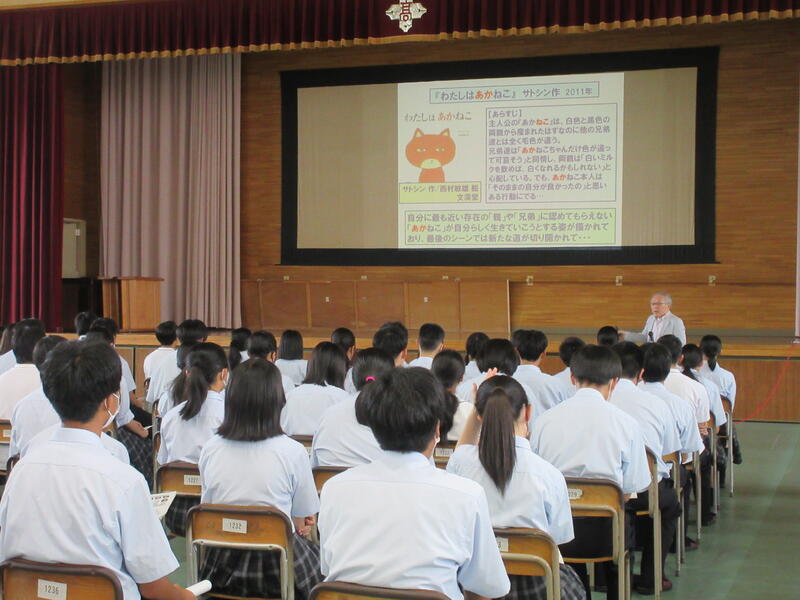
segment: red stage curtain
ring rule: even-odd
[[[424,6],[425,14],[413,20],[407,32],[385,14],[390,7],[413,9],[408,0],[167,0],[163,1],[0,12],[0,65],[8,66],[52,62],[78,62],[224,52],[241,52],[453,39],[459,38],[582,32],[600,30],[800,17],[800,0],[420,0],[412,4]]]
[[[60,328],[63,194],[63,135],[62,78],[58,65],[43,65],[18,68],[0,68],[0,322],[9,322],[28,317],[41,318],[51,330]]]

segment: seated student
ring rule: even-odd
[[[620,360],[609,347],[586,345],[573,355],[570,362],[571,377],[578,389],[575,395],[549,410],[534,421],[531,433],[531,446],[534,452],[560,470],[565,477],[582,477],[608,479],[617,483],[626,497],[649,488],[650,476],[642,434],[639,426],[634,419],[607,401],[615,387],[621,372]],[[607,519],[574,518],[575,539],[561,548],[563,556],[602,556],[608,554],[611,529]],[[616,566],[610,561],[602,564],[605,572],[609,598],[618,598],[618,575]],[[590,591],[586,566],[581,564],[574,567],[584,583],[589,598]],[[632,532],[632,525],[626,518],[626,541]]]
[[[456,394],[457,388],[464,378],[465,368],[464,362],[460,354],[454,350],[441,350],[432,361],[431,371],[444,388],[450,399],[450,406],[454,409],[452,426],[444,438],[453,442],[458,440],[472,411],[472,402],[461,400]]]
[[[683,345],[677,337],[672,335],[664,335],[656,342],[666,347],[671,355],[672,365],[669,374],[664,382],[664,386],[671,392],[691,403],[694,410],[697,423],[702,436],[707,435],[707,424],[710,418],[710,405],[708,395],[702,384],[683,374],[680,367]]]
[[[196,345],[188,356],[184,394],[185,400],[163,415],[161,426],[161,443],[156,460],[161,465],[177,461],[198,463],[202,448],[214,434],[224,418],[224,391],[229,374],[226,354],[223,349],[215,343],[204,342]],[[165,524],[177,535],[185,535],[186,516],[190,508],[198,503],[195,498],[176,498],[165,517]]]
[[[313,439],[311,458],[311,466],[336,466],[349,467],[369,463],[382,456],[383,452],[365,418],[361,396],[365,387],[394,368],[393,361],[384,351],[374,348],[369,348],[358,353],[353,364],[354,382],[358,392],[325,411]]]
[[[699,371],[703,363],[703,356],[702,352],[698,346],[694,344],[687,344],[682,349],[682,354],[680,364],[682,374],[702,384],[706,389],[709,399],[709,410],[714,417],[717,429],[726,424],[727,420],[721,398],[721,393],[720,389],[715,382],[705,376]]]
[[[74,327],[79,340],[82,340],[89,331],[91,325],[99,318],[93,311],[81,311],[74,318]]]
[[[302,335],[297,330],[287,330],[282,333],[277,352],[277,360],[275,360],[275,364],[284,376],[289,378],[295,386],[299,386],[305,380],[308,363],[303,357],[304,344]]]
[[[245,327],[236,329],[231,332],[231,339],[228,354],[228,359],[229,367],[231,371],[237,367],[240,363],[249,359],[249,355],[247,351],[249,340],[252,334],[251,330]]]
[[[395,366],[406,367],[408,339],[408,330],[401,322],[386,322],[373,334],[372,343],[372,347],[380,349],[384,351],[393,359]],[[352,395],[357,392],[351,378],[350,382],[346,381],[345,390]]]
[[[154,404],[171,385],[180,372],[178,364],[178,353],[174,355],[175,361],[166,361],[158,368],[153,369],[146,397],[147,403]],[[181,346],[192,345],[206,341],[209,332],[207,327],[202,321],[195,319],[186,319],[177,327],[176,336],[179,343],[179,351]],[[159,410],[161,415],[165,414],[166,410]]]
[[[160,345],[156,349],[146,356],[143,362],[143,371],[145,380],[150,380],[154,373],[163,368],[165,363],[174,364],[176,360],[176,355],[175,344],[177,337],[177,324],[173,321],[166,321],[159,324],[155,330],[155,335]]]
[[[448,462],[447,471],[475,481],[482,486],[486,494],[493,528],[519,527],[534,528],[547,532],[558,545],[574,539],[572,515],[564,476],[554,467],[533,453],[527,437],[531,406],[521,385],[513,378],[506,376],[496,376],[488,379],[479,387],[475,405],[455,451]],[[510,576],[512,592],[510,596],[520,599],[546,598],[546,588],[543,579],[538,577]],[[561,599],[582,599],[586,597],[583,585],[571,567],[561,564]]]
[[[119,390],[121,363],[111,345],[75,341],[61,344],[52,350],[44,365],[42,377],[45,394],[52,402],[63,423],[48,440],[33,446],[14,468],[0,503],[0,559],[21,558],[42,562],[97,565],[111,570],[118,578],[126,600],[137,600],[142,597],[154,600],[192,600],[194,595],[170,582],[166,576],[179,566],[153,509],[147,484],[136,470],[119,462],[102,447],[100,434],[112,421],[120,405]]]
[[[613,326],[607,325],[600,328],[596,334],[597,344],[610,347],[616,344],[620,341],[620,335],[618,329]]]
[[[356,352],[356,338],[352,331],[347,328],[341,327],[334,330],[331,335],[331,342],[339,346],[346,355],[348,369],[352,367]]]
[[[38,341],[46,336],[44,323],[38,319],[25,319],[15,324],[12,341],[15,365],[0,376],[0,419],[9,420],[17,402],[25,396],[39,388],[41,384],[39,372],[33,361],[33,354],[34,348]]]
[[[611,347],[619,357],[622,368],[622,374],[608,401],[629,415],[639,423],[646,447],[654,452],[658,466],[659,482],[659,504],[661,512],[661,546],[662,574],[667,556],[675,536],[680,507],[679,500],[670,477],[670,470],[661,457],[680,450],[681,444],[675,420],[669,409],[661,399],[637,387],[643,371],[644,352],[633,342],[621,342]],[[641,575],[634,578],[634,586],[641,594],[654,594],[654,543],[652,518],[645,517],[637,521],[636,537],[638,544],[643,547],[641,570]],[[634,510],[649,510],[649,489],[628,502],[628,507]],[[672,583],[664,576],[663,587],[665,591],[671,589]]]
[[[142,403],[138,401],[134,393],[137,386],[128,361],[121,355],[119,355],[122,368],[123,377],[126,382],[130,396],[131,405],[139,408],[143,408]],[[102,327],[108,330],[114,338],[114,345],[119,332],[119,328],[116,322],[110,318],[102,317],[94,320],[91,325],[89,331],[93,328]],[[145,416],[135,410],[134,412],[139,420]]]
[[[184,395],[186,376],[186,367],[189,355],[198,344],[194,342],[189,342],[179,346],[176,351],[176,356],[178,373],[173,380],[164,390],[157,400],[157,404],[158,414],[162,417],[170,411],[175,406],[184,401]]]
[[[734,408],[736,397],[736,382],[733,374],[719,365],[718,361],[722,348],[722,341],[717,335],[705,335],[701,340],[700,348],[704,356],[703,364],[699,372],[719,386],[721,395],[729,400],[731,404],[731,412]],[[725,425],[720,432],[721,435],[727,435],[729,426],[732,432],[733,444],[733,462],[740,465],[742,461],[740,446],[736,429],[733,423]],[[721,477],[724,481],[724,470]]]
[[[293,521],[296,532],[293,539],[295,598],[307,599],[313,586],[321,581],[319,570],[319,547],[307,539],[319,508],[319,501],[306,450],[301,444],[284,435],[279,423],[281,409],[285,402],[280,373],[274,364],[259,358],[247,361],[234,370],[226,394],[224,418],[216,434],[206,442],[200,454],[199,465],[202,488],[202,503],[242,506],[270,506],[278,509]],[[247,551],[219,548],[207,548],[200,570],[201,578],[211,580],[215,593],[239,596],[272,598],[280,596],[280,561],[277,552]]]
[[[548,343],[547,335],[537,330],[527,330],[519,329],[513,333],[512,342],[520,357],[520,364],[514,374],[514,378],[524,384],[534,392],[533,406],[534,414],[539,415],[566,399],[568,395],[566,390],[559,380],[552,376],[541,371],[540,365],[545,356]]]
[[[6,459],[17,454],[24,455],[32,439],[43,430],[62,422],[44,393],[41,384],[37,389],[23,397],[16,405],[11,415],[11,438]],[[48,354],[54,348],[61,343],[66,342],[65,338],[59,336],[51,335],[40,339],[35,345],[33,353],[33,362],[40,374],[41,373]],[[4,457],[0,456],[0,460]]]
[[[277,356],[277,342],[273,334],[267,331],[260,330],[253,333],[250,338],[248,345],[248,353],[250,358],[261,358],[275,364]],[[295,388],[295,384],[291,378],[282,373],[282,385],[286,395]]]
[[[17,364],[13,351],[12,339],[13,337],[14,324],[12,323],[4,328],[2,335],[0,338],[0,376]]]
[[[433,323],[425,323],[419,328],[418,343],[419,354],[417,358],[409,362],[408,366],[417,367],[421,367],[430,369],[434,357],[443,349],[445,336],[445,332],[443,328],[437,324]]]
[[[554,376],[562,385],[566,391],[568,397],[575,394],[577,387],[572,383],[571,379],[570,362],[573,355],[581,348],[586,345],[584,341],[577,337],[566,337],[559,346],[559,356],[565,366],[565,368]]]
[[[281,415],[281,426],[288,435],[314,435],[326,410],[338,403],[347,400],[350,396],[342,387],[344,382],[346,359],[340,348],[331,342],[321,342],[315,347],[308,364],[307,374],[301,385],[286,394],[286,404]]]
[[[468,336],[465,346],[465,368],[464,379],[471,380],[481,375],[477,365],[477,358],[485,342],[489,340],[489,336],[482,332],[474,332]]]
[[[508,593],[509,583],[492,530],[485,493],[478,484],[436,468],[431,462],[445,405],[443,389],[428,370],[419,368],[396,368],[368,386],[363,392],[367,419],[385,455],[371,464],[354,467],[328,480],[322,490],[319,523],[321,546],[321,569],[326,581],[338,581],[375,586],[440,591],[453,600],[462,600],[464,594],[496,599]]]

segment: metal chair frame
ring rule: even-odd
[[[53,590],[44,589],[44,593],[63,591],[70,600],[123,600],[123,593],[121,584],[114,572],[105,567],[90,565],[78,565],[59,563],[45,563],[16,558],[0,563],[0,571],[2,575],[2,596],[9,600],[27,598],[52,597],[42,595],[42,586],[57,588]]]
[[[508,550],[499,549],[508,575],[543,576],[545,580],[547,593],[547,600],[560,600],[561,596],[559,559],[560,555],[557,544],[546,532],[532,528],[495,528],[494,532],[500,547],[500,541],[505,540]],[[548,547],[546,552],[536,552],[535,545],[543,544]]]

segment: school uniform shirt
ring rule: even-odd
[[[168,389],[176,377],[180,374],[180,370],[177,364],[177,350],[175,350],[172,360],[165,360],[155,365],[151,371],[149,384],[146,397],[146,401],[151,405],[160,399],[164,391]],[[165,414],[162,410],[161,415]]]
[[[542,372],[538,366],[527,364],[521,364],[514,374],[514,378],[528,387],[533,393],[535,397],[534,411],[534,415],[540,415],[554,406],[566,400],[569,396],[561,383],[554,377]]]
[[[335,466],[350,467],[369,463],[383,456],[383,452],[370,427],[358,423],[355,412],[357,394],[339,402],[324,412],[312,442],[311,467],[326,466]]]
[[[591,388],[581,388],[574,396],[551,409],[534,421],[530,442],[532,450],[555,467],[566,477],[604,478],[617,482],[625,495],[642,491],[649,486],[651,478],[647,462],[643,437],[639,426],[634,419],[604,399],[600,392]]]
[[[704,387],[698,382],[683,374],[679,368],[672,368],[664,383],[666,389],[676,395],[689,401],[692,405],[697,423],[705,423],[710,419],[709,400],[708,395]]]
[[[13,349],[9,351],[0,355],[0,376],[12,368],[17,364],[15,354],[14,356]]]
[[[284,376],[288,378],[292,381],[294,387],[301,385],[306,376],[307,370],[307,365],[308,361],[304,359],[289,360],[285,359],[277,359],[274,364],[276,365]]]
[[[249,360],[249,353],[246,351],[240,351],[240,364],[245,361]]]
[[[192,463],[198,463],[202,447],[216,432],[224,417],[224,397],[218,392],[210,390],[198,414],[188,420],[184,420],[180,413],[181,409],[186,405],[186,401],[175,406],[163,417],[160,428],[161,436],[161,443],[157,457],[158,463],[162,465],[176,461],[184,461]]]
[[[576,393],[578,388],[572,383],[571,378],[571,371],[569,367],[567,367],[554,375],[557,381],[559,381],[566,391],[567,397],[570,397]]]
[[[474,405],[470,402],[460,401],[453,418],[453,424],[447,435],[447,440],[452,441],[458,441],[468,419],[473,411]]]
[[[481,373],[477,365],[476,361],[473,360],[466,364],[464,373],[463,378],[465,380],[473,379],[480,376]]]
[[[306,450],[301,444],[283,434],[259,441],[232,441],[214,434],[202,448],[199,463],[202,491],[201,502],[206,503],[242,506],[271,506],[280,510],[289,517],[304,517],[315,515],[319,510],[319,501]]]
[[[322,417],[326,410],[338,403],[346,400],[351,397],[343,389],[330,385],[303,384],[288,393],[286,397],[286,403],[281,414],[281,428],[289,435],[314,435],[319,427]]]
[[[114,422],[119,429],[134,420],[134,415],[130,407],[130,395],[126,380],[123,376],[120,381],[119,398],[119,410]]]
[[[137,386],[129,365],[126,359],[119,355],[122,371],[122,376],[126,383],[128,387],[129,392],[135,391]]]
[[[525,437],[515,436],[516,459],[512,475],[502,495],[480,462],[477,445],[462,445],[456,448],[447,465],[447,471],[472,480],[481,485],[486,495],[493,527],[523,527],[540,529],[546,532],[559,544],[571,541],[574,537],[572,516],[565,478],[556,468],[532,452],[529,441]]]
[[[697,369],[692,369],[692,372],[700,383],[705,387],[709,400],[709,407],[710,413],[714,415],[716,427],[719,427],[727,422],[727,418],[722,403],[720,389],[714,382],[703,376]]]
[[[358,393],[358,392],[353,381],[353,370],[351,366],[347,372],[345,377],[344,386],[344,390],[349,394],[353,395]]]
[[[407,367],[418,367],[425,368],[429,370],[432,368],[433,357],[420,356],[408,363]]]
[[[322,491],[319,519],[321,571],[327,581],[343,581],[365,585],[440,591],[453,600],[463,600],[461,588],[488,598],[499,598],[509,593],[510,585],[493,533],[485,493],[477,483],[438,469],[420,452],[386,452],[382,458],[370,464],[352,468],[328,480]]]
[[[639,388],[658,397],[666,404],[675,420],[681,445],[680,451],[683,455],[701,451],[705,448],[695,419],[694,410],[689,402],[667,390],[663,383],[657,382],[639,382]]]
[[[8,371],[0,376],[0,419],[9,420],[16,404],[24,397],[38,388],[42,385],[38,369],[33,363],[26,363],[22,364],[17,364]]]
[[[11,419],[11,439],[8,450],[9,456],[17,454],[24,455],[32,439],[42,431],[54,425],[60,425],[61,420],[41,387],[39,387],[19,401],[12,412]]]
[[[700,368],[700,373],[716,383],[720,390],[721,395],[730,400],[732,410],[735,404],[736,394],[737,389],[734,375],[729,371],[724,369],[718,362],[715,369],[711,370],[706,360]]]
[[[130,465],[130,460],[128,450],[123,444],[106,433],[101,433],[100,438],[102,446],[114,457],[126,465]],[[33,448],[39,444],[50,441],[62,427],[61,421],[46,428],[33,437],[27,445],[25,449],[20,451],[20,456],[23,457]]]
[[[655,453],[658,468],[659,478],[669,477],[670,471],[661,456],[681,450],[681,444],[676,423],[669,409],[661,399],[639,388],[631,380],[620,378],[608,401],[629,415],[639,424],[644,440],[645,446]]]
[[[157,348],[145,357],[143,364],[143,370],[145,379],[150,379],[156,370],[161,369],[165,363],[176,363],[177,357],[175,348],[162,346]]]
[[[137,600],[141,598],[136,584],[151,582],[166,576],[179,566],[152,506],[149,489],[142,475],[132,467],[122,464],[105,450],[98,435],[82,429],[59,428],[49,441],[36,445],[14,468],[0,503],[0,560],[18,557],[42,562],[98,565],[112,570],[120,581],[125,600]]]

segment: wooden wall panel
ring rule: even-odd
[[[296,282],[264,282],[260,284],[260,300],[263,311],[262,316],[263,327],[270,330],[274,329],[278,331],[289,328],[300,329],[310,326],[308,313],[307,284]]]
[[[507,281],[484,281],[478,282],[462,281],[459,286],[460,310],[460,327],[462,331],[472,330],[483,331],[490,335],[508,335],[510,326],[509,315],[509,286]]]
[[[242,281],[240,290],[242,310],[242,325],[253,330],[263,329],[261,300],[260,287],[260,282],[256,281]]]
[[[457,282],[426,282],[424,283],[409,283],[407,287],[407,327],[411,330],[417,329],[426,322],[432,322],[440,325],[447,331],[458,331],[460,327],[460,313],[459,286]]]
[[[309,283],[309,290],[311,327],[332,330],[338,327],[356,328],[355,287],[352,282],[325,282],[323,283]]]
[[[356,285],[357,315],[357,322],[356,327],[359,332],[366,332],[369,336],[383,323],[389,321],[405,321],[405,285],[400,282],[380,282],[358,281]]]
[[[728,358],[723,361],[725,368],[734,373],[737,383],[737,393],[733,419],[748,419],[760,421],[779,421],[800,422],[800,360],[752,359]]]

